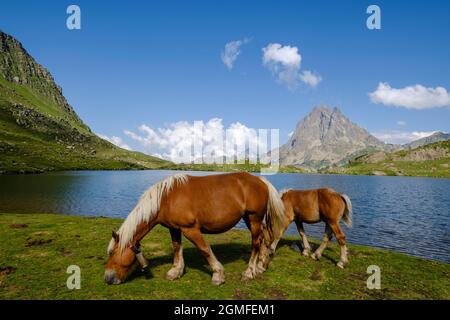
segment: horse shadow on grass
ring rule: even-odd
[[[250,244],[228,243],[210,245],[211,249],[219,261],[223,264],[226,270],[226,264],[240,260],[244,261],[246,263],[248,262],[252,249]],[[139,278],[152,279],[154,276],[151,269],[160,266],[167,266],[167,271],[171,268],[173,261],[173,253],[170,254],[149,258],[149,267],[144,270],[137,270],[132,273],[129,278],[129,281]],[[198,249],[193,247],[183,249],[183,254],[186,267],[200,271],[211,275],[212,272],[204,256],[200,253]],[[303,248],[298,239],[281,239],[277,247],[277,251],[286,246],[292,251],[292,254],[297,254],[301,256],[301,252],[296,251],[291,247],[294,243],[298,245],[299,248]],[[328,247],[322,254],[322,259],[326,259],[336,265],[337,261],[329,255],[334,252]],[[311,252],[313,252],[319,247],[319,243],[310,243],[311,247]],[[306,259],[312,259],[309,257],[302,257]],[[271,259],[276,259],[276,254]]]
[[[226,269],[226,264],[240,260],[248,262],[252,249],[250,244],[228,243],[224,243],[220,244],[214,244],[210,246],[214,254],[217,258],[224,266]],[[185,267],[203,272],[207,274],[213,274],[206,259],[197,248],[193,247],[189,248],[184,248],[183,252]],[[167,271],[171,268],[173,261],[173,253],[170,254],[149,258],[148,257],[149,267],[144,270],[135,270],[129,277],[130,282],[131,280],[143,277],[147,279],[155,278],[151,270],[152,269],[159,266],[167,266]]]
[[[298,239],[281,239],[277,247],[277,251],[278,250],[282,247],[286,246],[292,251],[300,255],[302,255],[302,253],[297,251],[293,249],[293,245],[296,244],[300,250],[304,250],[301,241]],[[330,256],[330,254],[333,254],[334,250],[333,250],[328,246],[323,252],[321,258],[329,261],[335,264],[339,261]],[[320,243],[316,243],[310,241],[310,243],[311,249],[310,254],[312,253],[319,247]],[[312,259],[313,258],[307,257],[303,257],[306,258]]]

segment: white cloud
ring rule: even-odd
[[[312,87],[316,87],[322,80],[321,76],[319,75],[314,74],[310,71],[306,70],[307,71],[303,71],[300,75],[300,79],[305,83],[311,86]]]
[[[225,156],[235,156],[239,159],[244,159],[247,151],[249,158],[256,158],[256,151],[258,147],[267,148],[266,142],[259,140],[255,130],[246,126],[239,122],[232,123],[228,128],[225,128],[220,118],[213,118],[205,122],[203,121],[196,121],[192,123],[185,121],[181,121],[170,124],[163,128],[153,129],[146,125],[142,125],[138,128],[140,135],[128,130],[124,131],[125,134],[143,146],[146,152],[176,162],[185,162],[180,160],[184,152],[191,154],[192,150],[196,159],[202,158],[215,159]],[[226,150],[224,147],[225,136],[223,135],[226,129],[227,140],[238,147]],[[194,143],[202,145],[202,149],[196,150]],[[254,154],[250,153],[255,150]]]
[[[414,86],[410,86],[400,89],[392,88],[388,83],[384,82],[385,83],[379,83],[377,89],[373,92],[369,94],[371,101],[375,103],[411,109],[426,109],[449,106],[450,104],[450,96],[446,89],[442,87],[428,88],[418,84]]]
[[[298,83],[300,66],[302,58],[298,51],[298,47],[284,46],[277,43],[273,43],[262,49],[263,51],[263,65],[270,69],[279,82],[285,85],[292,90],[296,88]]]
[[[231,41],[231,42],[226,43],[225,47],[221,54],[221,57],[222,61],[230,71],[232,69],[237,58],[240,53],[240,47],[244,44],[245,44],[249,41],[246,37],[244,40]]]
[[[314,74],[310,71],[306,71],[300,72],[302,57],[297,47],[288,45],[284,46],[278,43],[271,43],[261,50],[263,50],[263,65],[268,68],[277,79],[278,82],[287,86],[290,90],[294,90],[297,86],[300,80],[306,84],[311,86],[315,86],[322,80],[320,76]]]
[[[123,142],[123,141],[120,137],[114,136],[109,137],[105,135],[99,134],[97,134],[99,137],[110,142],[119,147],[128,150],[133,150],[127,144]]]
[[[397,121],[397,125],[401,126],[405,126],[407,123],[405,121],[399,120],[401,121]]]
[[[382,131],[371,133],[376,137],[382,141],[387,143],[398,144],[403,144],[411,142],[431,135],[437,131],[415,131],[411,132],[394,130],[388,130],[386,131]]]

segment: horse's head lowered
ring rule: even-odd
[[[143,269],[148,265],[147,261],[141,252],[139,243],[129,245],[122,249],[119,245],[119,235],[113,231],[112,236],[113,238],[109,250],[109,257],[105,267],[105,272],[104,279],[107,284],[122,284],[135,268],[137,261]]]

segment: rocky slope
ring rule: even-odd
[[[337,173],[362,174],[375,175],[397,175],[418,176],[443,177],[450,178],[450,140],[446,140],[429,144],[410,150],[406,149],[390,153],[382,152],[378,152],[362,156],[350,162],[348,166],[341,168],[334,168],[332,172]]]
[[[288,165],[308,168],[321,169],[346,163],[351,159],[363,154],[366,154],[375,150],[390,150],[395,147],[386,144],[377,139],[364,129],[353,123],[347,118],[342,113],[337,107],[333,109],[323,106],[318,106],[313,109],[311,113],[298,123],[295,130],[286,144],[280,148],[280,164],[288,166]]]
[[[141,168],[155,168],[168,165],[167,161],[135,152],[130,152],[117,147],[93,134],[90,129],[78,116],[62,94],[62,90],[55,82],[49,71],[36,62],[16,39],[0,30],[0,172],[38,172],[52,170],[81,169],[118,169]]]

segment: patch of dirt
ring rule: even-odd
[[[35,232],[30,235],[26,240],[27,241],[25,245],[25,247],[39,246],[42,245],[50,243],[54,241],[57,235],[53,232],[45,231],[38,231],[40,232]]]
[[[350,276],[355,279],[357,280],[366,281],[368,276],[369,275],[357,273],[350,273]]]
[[[85,258],[87,259],[91,259],[104,260],[104,258],[100,256],[89,256]]]
[[[250,299],[250,294],[243,291],[237,288],[236,290],[235,288],[234,299],[241,300],[246,300]]]
[[[48,256],[49,253],[48,252],[44,252],[40,251],[42,252],[36,252],[24,254],[19,254],[15,255],[17,258],[24,259],[38,257],[43,257]]]
[[[63,248],[59,249],[60,253],[65,257],[68,257],[73,255],[73,253],[69,250],[64,249],[66,248]]]
[[[36,246],[50,243],[54,240],[52,239],[34,239],[28,238],[26,243],[25,246],[26,247]]]
[[[12,224],[11,223],[10,228],[19,229],[28,227],[28,225],[27,224],[15,223],[16,224]]]
[[[310,276],[309,279],[313,280],[314,281],[318,281],[322,280],[322,275],[320,269],[316,269]]]
[[[278,289],[274,288],[268,290],[268,295],[271,299],[278,300],[284,300],[287,298],[287,294],[284,292]]]
[[[4,267],[0,267],[0,287],[4,286],[3,285],[3,282],[7,275],[14,273],[17,269],[17,268],[10,266],[6,266]]]
[[[0,275],[7,275],[13,273],[18,269],[16,268],[11,266],[8,266],[4,267],[0,267]]]

